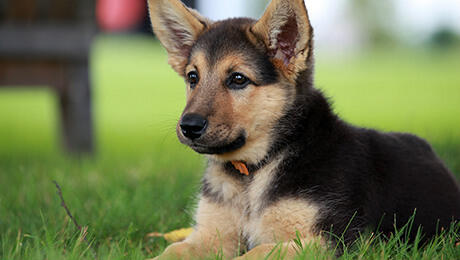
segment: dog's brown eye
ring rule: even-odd
[[[242,89],[246,87],[251,82],[247,77],[240,73],[232,73],[226,82],[228,87],[232,89]]]
[[[190,88],[195,88],[195,87],[198,83],[199,82],[199,78],[197,72],[193,71],[192,71],[187,74],[187,79],[190,85]]]

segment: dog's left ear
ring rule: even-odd
[[[177,73],[183,76],[186,63],[192,48],[199,35],[204,31],[210,22],[210,21],[200,15],[199,13],[192,9],[187,8],[180,0],[148,0],[150,18],[154,32],[168,52],[168,59],[169,63]]]
[[[266,47],[274,65],[283,72],[285,76],[291,79],[295,79],[297,74],[308,67],[307,62],[309,58],[310,48],[312,48],[312,29],[306,8],[303,0],[272,0],[262,17],[252,26],[251,31],[257,39],[262,40]]]

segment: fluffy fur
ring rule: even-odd
[[[206,128],[198,138],[190,138],[184,135],[180,121],[176,130],[180,141],[208,158],[208,166],[204,176],[196,217],[195,232],[183,242],[169,246],[162,256],[203,256],[221,249],[226,258],[240,255],[240,251],[249,250],[247,257],[259,257],[269,252],[277,242],[282,242],[290,257],[296,254],[291,240],[299,233],[305,242],[318,241],[326,247],[335,239],[328,234],[343,235],[347,245],[366,229],[375,230],[387,235],[405,224],[416,211],[412,237],[420,226],[426,239],[460,218],[460,189],[454,177],[435,154],[427,142],[411,134],[385,133],[353,126],[343,121],[334,114],[326,98],[313,85],[313,32],[303,0],[273,0],[260,20],[232,19],[213,23],[201,17],[175,0],[149,0],[153,29],[168,52],[171,65],[187,82],[187,103],[182,116],[190,114],[200,115],[206,122]],[[246,163],[250,174],[246,177],[233,167],[232,160]],[[246,76],[245,85],[237,88],[233,83],[235,73]],[[191,74],[198,76],[192,87]]]

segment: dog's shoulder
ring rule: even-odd
[[[354,132],[355,131],[358,139],[368,143],[370,149],[379,150],[383,153],[390,153],[392,154],[400,152],[421,155],[419,154],[434,155],[433,149],[429,143],[424,139],[412,134],[407,133],[395,132],[383,132],[371,129],[355,128]]]

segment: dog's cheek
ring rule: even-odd
[[[249,93],[247,99],[242,103],[241,107],[235,109],[239,114],[240,121],[244,124],[249,137],[252,138],[258,138],[269,135],[274,125],[282,115],[283,109],[288,101],[287,98],[287,94],[285,90],[275,85],[268,85],[270,86],[257,87],[253,87]]]

